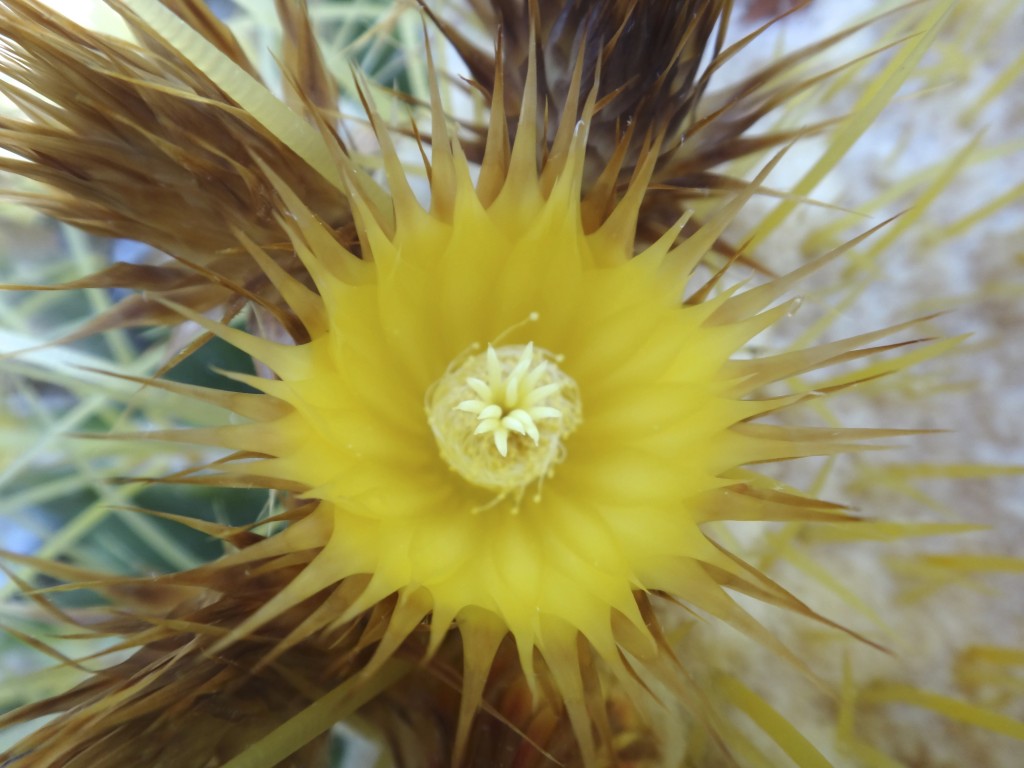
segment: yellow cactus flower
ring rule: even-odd
[[[724,621],[802,669],[802,661],[732,597],[739,593],[862,638],[821,616],[715,538],[717,521],[857,522],[842,506],[801,494],[753,468],[761,464],[861,449],[864,441],[906,434],[898,429],[820,428],[765,418],[939,353],[956,342],[942,341],[856,369],[858,361],[917,341],[879,342],[912,326],[911,322],[816,346],[752,356],[750,342],[797,309],[793,288],[869,236],[871,231],[781,277],[729,285],[729,267],[750,257],[722,237],[782,155],[776,155],[751,182],[710,174],[723,158],[761,152],[827,125],[744,138],[750,125],[817,78],[774,89],[774,77],[807,57],[801,52],[741,83],[699,120],[693,110],[712,74],[700,62],[733,56],[712,34],[732,4],[687,2],[699,24],[682,13],[641,63],[651,82],[631,94],[628,69],[603,78],[595,47],[575,53],[586,22],[623,35],[603,64],[620,64],[676,5],[658,2],[659,15],[610,1],[598,15],[576,5],[544,47],[534,27],[552,27],[553,9],[529,2],[486,57],[441,16],[434,22],[474,72],[489,124],[452,131],[430,63],[432,126],[416,134],[429,189],[422,195],[359,76],[355,76],[380,150],[364,165],[332,121],[338,95],[314,44],[304,4],[278,4],[283,21],[310,50],[289,42],[285,105],[250,74],[248,60],[210,12],[167,0],[110,1],[149,45],[158,69],[129,44],[88,45],[78,63],[99,96],[134,105],[140,93],[160,106],[115,144],[96,128],[108,120],[49,61],[61,28],[31,0],[9,0],[7,44],[33,66],[8,62],[8,79],[38,86],[70,127],[41,130],[30,120],[9,123],[25,157],[0,164],[60,189],[53,212],[100,232],[144,237],[181,263],[111,269],[60,287],[136,287],[126,307],[87,329],[190,320],[253,358],[267,375],[224,372],[255,391],[244,393],[124,376],[232,412],[223,426],[143,433],[142,438],[211,446],[218,458],[161,480],[284,491],[280,515],[236,528],[187,521],[234,547],[203,566],[142,581],[11,555],[68,584],[107,590],[133,614],[82,624],[134,652],[76,689],[0,719],[0,725],[60,713],[1,758],[31,765],[242,765],[255,752],[264,765],[326,764],[328,728],[377,696],[378,722],[443,720],[433,752],[456,765],[527,765],[549,759],[587,768],[630,763],[622,754],[635,747],[647,764],[669,764],[670,741],[643,715],[662,687],[690,707],[703,730],[691,743],[725,738],[692,670],[700,662],[675,656],[656,609],[661,601]],[[753,237],[758,242],[802,199],[884,105],[934,34],[942,6],[934,7],[927,27],[866,93],[823,158]],[[816,748],[718,660],[704,669],[723,695],[801,764],[822,764]],[[93,162],[78,133],[123,159],[99,204],[78,193]],[[168,172],[157,207],[138,194],[133,156]],[[187,150],[192,123],[225,142]],[[482,707],[504,728],[499,740],[473,725]],[[444,716],[414,703],[442,700],[454,688],[460,699]],[[695,216],[680,213],[694,188],[712,197]],[[230,322],[247,302],[260,314],[247,328]],[[714,253],[729,263],[707,279],[698,269]],[[844,370],[809,384],[801,374],[842,365]],[[200,158],[193,175],[177,174],[180,158]],[[189,754],[174,751],[182,730],[193,737]],[[907,698],[903,689],[879,690],[876,700]]]
[[[513,147],[500,128],[491,131],[486,161],[476,181],[436,102],[429,209],[417,202],[385,130],[377,128],[391,195],[380,198],[342,157],[340,166],[359,232],[360,256],[347,249],[269,169],[281,199],[282,221],[315,289],[289,275],[243,233],[238,236],[303,325],[309,342],[285,345],[208,319],[181,305],[177,310],[269,367],[275,378],[228,374],[260,391],[256,396],[189,391],[233,408],[247,420],[211,430],[152,435],[215,444],[236,453],[209,468],[219,480],[298,490],[316,506],[286,530],[227,558],[232,563],[315,549],[320,551],[286,587],[215,643],[214,651],[230,646],[314,595],[336,589],[334,612],[303,623],[283,646],[328,625],[340,625],[397,593],[398,601],[366,675],[379,667],[421,622],[430,622],[429,656],[456,625],[463,636],[466,672],[460,749],[499,640],[512,635],[526,679],[535,692],[538,657],[567,708],[586,764],[597,765],[588,688],[580,668],[580,638],[627,685],[634,665],[658,668],[669,661],[653,627],[648,595],[666,594],[733,624],[787,654],[722,588],[744,591],[812,616],[807,607],[704,535],[701,524],[722,519],[842,519],[831,505],[789,495],[743,465],[842,451],[860,439],[898,434],[892,430],[786,429],[753,421],[821,392],[763,396],[765,384],[870,351],[861,347],[887,332],[764,359],[733,359],[748,342],[794,308],[776,299],[827,258],[763,286],[684,299],[694,269],[756,184],[727,205],[694,235],[676,244],[684,219],[652,245],[633,253],[637,212],[656,153],[651,150],[605,223],[588,231],[580,192],[592,99],[579,122],[564,122],[545,162],[536,155],[536,98],[526,97]]]

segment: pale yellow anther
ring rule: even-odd
[[[486,384],[477,377],[467,377],[466,383],[479,398],[463,400],[454,407],[459,411],[477,414],[479,423],[474,431],[474,435],[493,434],[494,446],[504,458],[508,453],[508,440],[511,433],[527,436],[538,446],[541,435],[535,421],[562,417],[562,411],[556,407],[538,405],[543,401],[555,395],[562,386],[562,382],[553,382],[540,387],[536,386],[547,369],[547,362],[541,357],[534,365],[534,348],[532,342],[524,347],[511,371],[505,376],[500,358],[493,346],[488,345],[487,356],[488,380]]]
[[[455,471],[474,484],[502,492],[519,489],[544,476],[563,455],[562,440],[578,426],[580,419],[579,394],[575,382],[554,363],[554,356],[542,350],[536,350],[532,342],[524,346],[488,347],[485,353],[472,356],[437,382],[428,394],[427,413],[442,456]]]

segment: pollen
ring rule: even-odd
[[[488,346],[486,352],[473,355],[451,367],[427,393],[427,418],[436,439],[441,456],[454,471],[471,484],[496,492],[501,496],[523,490],[530,484],[552,474],[554,468],[566,455],[564,441],[581,423],[581,406],[579,390],[574,380],[559,368],[557,356],[530,343],[524,345]]]

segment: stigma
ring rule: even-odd
[[[428,421],[435,435],[441,456],[455,472],[474,485],[504,494],[524,489],[530,484],[551,474],[555,465],[565,458],[564,440],[581,422],[580,395],[575,381],[559,368],[557,356],[530,343],[524,345],[488,346],[486,352],[470,356],[444,374],[429,391],[426,404]]]

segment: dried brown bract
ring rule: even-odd
[[[169,45],[131,11],[131,3],[112,2],[138,39],[138,45],[77,26],[34,0],[6,0],[0,7],[0,92],[21,108],[24,118],[0,118],[0,145],[18,158],[0,158],[0,168],[43,183],[40,192],[5,193],[6,198],[29,204],[46,213],[95,234],[141,241],[164,253],[145,264],[116,263],[100,273],[61,287],[121,287],[158,294],[202,311],[227,303],[240,308],[239,295],[251,291],[277,296],[259,268],[237,243],[238,229],[265,246],[291,271],[299,265],[289,248],[273,249],[287,239],[274,213],[272,186],[256,162],[263,163],[304,197],[315,212],[333,226],[343,243],[352,241],[351,216],[343,197],[317,172],[216,85],[202,68]],[[281,2],[279,6],[288,41],[282,56],[289,106],[313,124],[336,114],[336,91],[313,43],[303,2]],[[259,77],[230,30],[200,1],[170,0],[164,3],[253,80]],[[181,319],[163,305],[135,293],[82,333],[116,326],[177,323]]]

